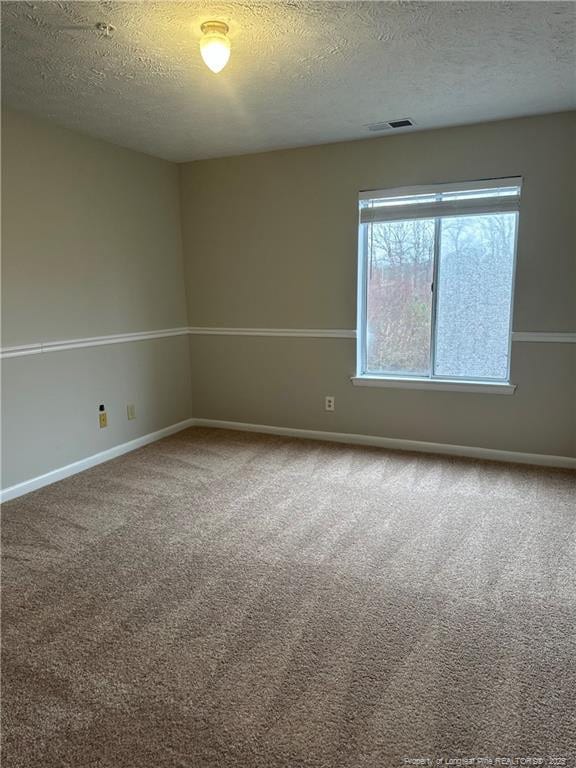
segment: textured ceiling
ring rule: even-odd
[[[63,125],[147,153],[179,161],[373,136],[366,124],[411,116],[419,129],[576,108],[576,4],[572,2],[290,2],[2,2],[3,98],[14,108],[38,114]],[[199,59],[199,24],[214,17],[230,23],[233,55],[227,68],[219,75],[212,74]],[[110,22],[117,29],[109,38],[95,28],[98,22]]]

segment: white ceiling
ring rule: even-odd
[[[366,127],[370,123],[411,116],[419,129],[570,109],[576,107],[576,3],[567,2],[289,2],[2,2],[3,98],[14,108],[35,113],[65,126],[153,155],[180,161],[374,136]],[[211,74],[198,56],[199,24],[213,18],[230,23],[233,52],[228,67],[218,75]],[[97,22],[111,22],[117,29],[109,39],[95,29]]]

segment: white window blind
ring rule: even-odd
[[[467,213],[477,215],[518,210],[520,196],[520,178],[508,178],[486,182],[475,182],[463,184],[449,184],[418,188],[407,188],[395,190],[364,192],[360,194],[360,223],[366,223],[381,221],[410,220],[462,215]]]

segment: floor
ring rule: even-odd
[[[576,473],[217,430],[191,429],[4,505],[3,514],[3,768],[173,768],[384,768],[414,764],[421,759],[492,758],[565,758],[555,765],[576,766]]]

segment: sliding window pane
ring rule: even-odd
[[[404,374],[430,376],[430,352],[432,297],[431,286],[433,272],[434,226],[433,218],[407,221],[381,222],[366,225],[367,313],[366,360],[366,372],[399,375]]]
[[[441,220],[439,254],[434,376],[443,377],[507,380],[508,366],[511,300],[517,213],[503,213],[445,218]]]

